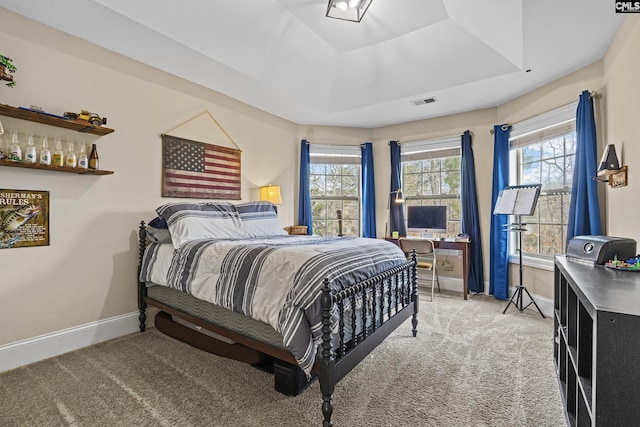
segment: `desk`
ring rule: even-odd
[[[445,249],[458,250],[462,251],[463,265],[463,273],[464,299],[467,300],[468,288],[469,262],[469,255],[470,241],[460,241],[438,240],[434,239],[433,241],[435,249]],[[399,238],[385,237],[385,240],[392,242],[399,246],[398,239]]]

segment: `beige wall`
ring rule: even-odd
[[[0,102],[16,106],[38,105],[53,113],[89,109],[107,117],[114,133],[100,138],[0,116],[5,129],[78,138],[97,143],[102,168],[115,171],[113,175],[99,177],[11,168],[0,168],[0,189],[50,190],[50,247],[0,249],[0,262],[3,272],[0,284],[0,345],[136,311],[136,228],[141,220],[148,221],[154,217],[154,209],[165,202],[177,200],[161,198],[161,134],[205,111],[209,111],[229,134],[242,151],[242,200],[257,200],[259,186],[269,183],[281,185],[284,202],[279,211],[282,225],[294,224],[294,184],[297,178],[298,129],[296,125],[216,93],[22,18],[0,9],[2,53],[11,57],[17,67],[15,89],[0,86]],[[207,123],[199,122],[205,141]]]
[[[612,44],[604,60],[604,75],[606,83],[605,109],[607,118],[605,128],[606,144],[614,143],[621,163],[628,166],[628,186],[615,188],[607,188],[607,227],[609,235],[632,238],[640,243],[640,218],[638,214],[640,207],[640,183],[638,174],[640,170],[640,85],[639,81],[640,71],[640,21],[629,15],[625,20],[616,38]]]
[[[633,84],[640,65],[637,50],[640,25],[628,18],[605,60],[594,64],[496,108],[374,129],[352,129],[294,124],[216,93],[35,23],[0,9],[2,53],[11,56],[18,68],[16,89],[0,87],[0,102],[16,106],[36,104],[53,113],[89,109],[107,117],[115,133],[99,138],[86,136],[85,141],[98,143],[102,168],[115,171],[114,175],[99,177],[6,168],[0,170],[0,188],[46,190],[51,194],[50,247],[0,250],[0,261],[3,272],[0,288],[0,324],[13,326],[0,328],[0,345],[136,311],[135,275],[137,256],[136,227],[140,220],[152,220],[154,207],[171,200],[160,197],[161,159],[160,134],[202,112],[209,110],[242,150],[242,200],[256,200],[258,186],[269,183],[281,185],[284,203],[279,209],[282,226],[296,223],[299,143],[303,137],[314,143],[358,144],[369,140],[374,142],[376,172],[378,236],[384,235],[389,171],[388,140],[404,141],[459,134],[468,129],[473,133],[486,277],[488,281],[489,232],[493,138],[488,131],[497,123],[519,121],[576,100],[583,89],[602,92],[598,111],[608,140],[622,145],[623,157],[630,170],[630,186],[609,191],[609,233],[638,238],[636,212],[639,203],[630,194],[634,187],[634,160],[639,158],[637,117],[640,113],[638,90]],[[527,267],[527,285],[533,293],[552,298],[552,273]],[[1,117],[6,129],[69,137],[72,132]],[[195,132],[207,139],[207,123],[200,123]]]

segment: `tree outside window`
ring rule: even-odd
[[[542,183],[542,188],[535,211],[532,216],[523,216],[520,220],[526,224],[527,231],[522,235],[523,254],[551,258],[556,254],[563,253],[567,232],[568,215],[575,157],[576,139],[575,130],[571,130],[560,135],[540,139],[536,142],[515,148],[515,152],[518,184],[525,184]]]
[[[338,235],[338,218],[336,213],[339,209],[342,213],[344,235],[359,236],[360,218],[360,169],[359,158],[357,159],[358,163],[335,163],[335,158],[330,162],[324,162],[320,159],[312,158],[310,168],[310,189],[312,209],[313,227],[314,234],[326,236]]]
[[[460,148],[454,149],[438,150],[408,155],[412,160],[402,160],[403,179],[402,184],[405,200],[405,206],[428,205],[447,205],[447,233],[444,237],[454,237],[461,232],[461,203],[460,199],[461,189],[461,161]],[[408,230],[409,235],[415,234]],[[415,157],[426,157],[421,159]]]

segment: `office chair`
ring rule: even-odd
[[[414,248],[416,252],[417,262],[417,269],[431,271],[431,301],[433,301],[434,293],[434,286],[437,281],[438,289],[440,293],[440,288],[439,279],[437,273],[437,265],[436,254],[433,242],[431,240],[423,238],[401,238],[398,240],[400,248],[407,254],[410,254]]]

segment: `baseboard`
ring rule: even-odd
[[[134,312],[67,329],[21,341],[0,346],[0,372],[12,369],[105,341],[139,331],[138,320],[138,312]],[[553,318],[554,304],[552,300],[536,295],[531,295],[546,317]],[[440,288],[444,290],[462,292],[462,280],[456,278],[440,277]],[[156,310],[147,310],[147,323],[153,320]],[[422,292],[430,292],[430,287],[420,286]],[[509,288],[509,299],[513,294],[516,288]],[[528,309],[535,310],[535,306],[531,305]],[[529,302],[525,296],[525,305]],[[509,309],[516,310],[516,306]]]
[[[549,299],[535,294],[531,294],[531,296],[544,315],[549,318],[553,319],[554,311],[554,300]],[[509,287],[509,300],[505,301],[505,308],[508,303],[516,290],[516,288]],[[525,293],[523,293],[523,305],[526,306],[531,301]],[[512,306],[512,304],[509,304],[510,306],[506,313],[512,310],[517,311],[516,306]],[[527,309],[537,312],[535,305],[531,304]]]
[[[21,341],[0,346],[0,372],[12,369],[92,345],[115,338],[139,331],[138,312],[134,312],[47,334]],[[153,314],[148,311],[146,316],[153,321]]]
[[[455,292],[460,292],[462,295],[464,283],[461,278],[450,277],[444,276],[439,276],[440,289],[443,290]],[[428,283],[422,288],[430,292],[431,288],[430,280],[426,282]],[[438,287],[436,282],[435,292],[437,292]]]
[[[463,289],[463,282],[461,278],[443,276],[439,276],[440,285],[440,289],[443,290],[462,293]],[[554,304],[553,300],[538,295],[532,294],[533,298],[540,309],[546,317],[553,318],[554,308]],[[431,288],[430,282],[428,280],[426,285],[420,285],[420,291],[424,294],[428,293],[430,295]],[[509,299],[510,299],[517,288],[509,288]],[[529,298],[525,295],[524,300],[525,307],[530,302]],[[537,311],[533,304],[527,309]],[[488,289],[489,284],[485,282],[485,289]],[[510,307],[510,310],[516,310],[516,307]],[[509,300],[505,300],[505,307],[508,302]],[[436,286],[436,293],[437,291],[437,284]]]

